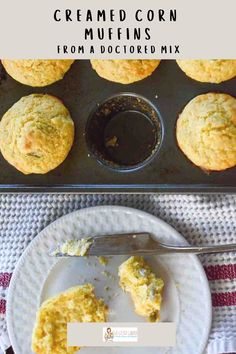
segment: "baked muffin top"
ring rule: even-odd
[[[119,83],[125,84],[129,84],[143,79],[151,75],[158,66],[161,60],[91,60],[92,67],[96,71],[98,75],[107,80]]]
[[[67,109],[60,100],[53,96],[40,94],[33,94],[22,98],[9,109],[4,115],[0,123],[0,149],[5,159],[12,165],[25,174],[35,173],[42,174],[47,172],[55,168],[64,161],[70,150],[74,139],[74,124]]]
[[[193,79],[201,82],[216,83],[220,83],[224,81],[228,80],[236,76],[236,60],[177,60],[179,67],[184,71],[186,75]]]
[[[35,87],[47,86],[63,78],[65,74],[70,68],[74,60],[7,60],[1,60],[6,72],[17,81],[23,84]]]
[[[178,145],[187,157],[196,165],[206,170],[223,170],[232,167],[236,165],[236,99],[230,95],[218,93],[208,93],[196,97],[187,104],[177,121],[176,134]]]

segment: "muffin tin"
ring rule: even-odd
[[[0,67],[0,113],[1,117],[11,106],[23,96],[33,93],[46,93],[54,95],[62,100],[70,112],[75,124],[76,131],[74,145],[69,155],[62,165],[45,175],[23,175],[10,165],[0,155],[0,192],[7,192],[133,192],[199,192],[236,192],[236,168],[229,169],[221,172],[206,173],[191,163],[178,148],[175,136],[175,126],[177,117],[189,100],[202,93],[213,92],[225,92],[235,97],[236,79],[217,84],[207,84],[197,82],[189,78],[183,73],[174,60],[167,60],[162,62],[153,74],[148,78],[130,85],[123,85],[110,82],[99,77],[92,69],[89,61],[76,61],[62,80],[52,85],[42,88],[34,88],[23,85],[17,82],[4,72],[4,68]],[[120,168],[109,163],[104,163],[92,148],[88,138],[88,122],[101,103],[112,97],[124,97],[125,95],[144,98],[146,102],[152,106],[157,115],[160,126],[161,136],[157,136],[159,140],[152,153],[141,162],[134,164],[131,168],[122,166]]]

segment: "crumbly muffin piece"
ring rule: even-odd
[[[130,258],[120,265],[119,269],[120,285],[124,291],[130,293],[132,299],[135,307],[135,312],[139,315],[146,317],[151,322],[159,321],[160,317],[160,312],[162,301],[162,292],[164,285],[164,283],[162,279],[156,277],[156,276],[151,270],[149,266],[146,262],[143,257],[135,256]]]
[[[177,60],[179,67],[184,71],[186,75],[193,79],[201,82],[216,83],[220,83],[224,81],[228,80],[236,76],[236,60]]]
[[[207,171],[213,170],[218,171],[236,166],[236,99],[230,95],[217,93],[208,93],[196,97],[187,104],[177,121],[176,132],[177,141],[180,148],[189,159],[196,165]]]
[[[129,84],[143,79],[151,75],[158,66],[161,60],[91,60],[92,67],[97,73],[101,77],[110,81],[111,81],[123,84]]]
[[[56,249],[50,254],[54,256],[61,254],[69,256],[85,256],[93,243],[93,242],[92,238],[81,238],[79,239],[75,239],[67,240],[59,244],[58,245]]]
[[[90,284],[86,284],[86,285],[73,287],[64,292],[63,292],[56,296],[47,300],[42,304],[37,313],[36,320],[32,336],[32,351],[39,354],[72,354],[76,352],[81,348],[77,347],[67,347],[67,323],[72,322],[106,322],[108,310],[102,299],[97,299],[94,292],[94,287]]]
[[[35,173],[38,174],[43,174],[55,168],[63,162],[67,156],[73,143],[74,135],[74,125],[69,112],[60,100],[54,96],[39,94],[33,94],[22,98],[9,109],[4,115],[0,123],[0,149],[5,159],[12,165],[25,174]]]
[[[63,78],[65,74],[70,68],[74,60],[10,60],[6,59],[1,61],[5,69],[10,76],[20,83],[34,87],[40,87],[49,85]]]

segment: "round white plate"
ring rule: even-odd
[[[117,273],[118,267],[127,257],[122,256],[112,257],[107,266],[101,265],[96,257],[82,258],[58,259],[48,256],[48,251],[59,242],[66,239],[106,234],[147,231],[152,233],[158,240],[177,245],[187,244],[186,240],[176,231],[160,219],[138,210],[122,207],[103,206],[80,210],[60,218],[46,228],[35,238],[24,252],[17,265],[12,278],[8,294],[7,309],[7,325],[11,343],[16,354],[31,354],[31,336],[37,309],[42,301],[72,286],[90,282],[94,284],[97,296],[104,298],[111,311],[109,321],[123,322],[146,321],[142,317],[135,315],[132,302],[128,294],[124,294],[119,287]],[[161,353],[180,354],[202,354],[206,345],[211,325],[211,300],[209,286],[203,269],[197,257],[192,255],[165,255],[147,257],[155,273],[163,278],[165,283],[163,306],[161,314],[161,320],[166,322],[173,321],[177,324],[177,342],[175,348],[129,348],[129,354],[157,354]],[[91,354],[124,354],[128,352],[126,348],[90,348],[82,348],[80,353]],[[103,289],[108,286],[108,290]]]

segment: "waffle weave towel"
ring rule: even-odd
[[[12,273],[18,259],[31,240],[46,226],[59,217],[75,210],[86,207],[100,205],[122,205],[141,209],[159,217],[167,222],[175,228],[193,245],[203,245],[231,243],[236,243],[236,196],[230,195],[121,195],[86,195],[72,194],[68,195],[50,194],[13,195],[0,195],[0,348],[4,351],[9,344],[6,330],[5,313],[7,298],[7,291]],[[212,329],[207,349],[207,354],[231,353],[236,351],[236,252],[219,254],[205,255],[200,257],[208,277],[212,293],[213,311],[213,320]]]

